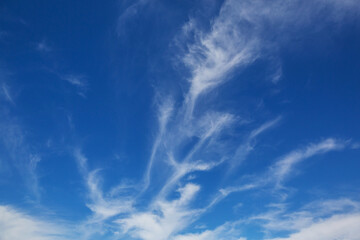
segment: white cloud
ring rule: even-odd
[[[132,1],[132,4],[124,9],[120,15],[118,19],[118,22],[117,31],[120,36],[125,36],[128,22],[130,21],[138,15],[142,8],[148,4],[152,0],[134,0],[136,1]],[[126,0],[124,3],[126,4]]]
[[[235,170],[237,166],[243,162],[254,149],[255,147],[255,141],[257,137],[261,134],[274,127],[280,122],[281,118],[282,117],[278,117],[274,119],[263,124],[259,127],[250,132],[249,136],[246,139],[243,143],[239,145],[231,159],[229,172],[231,172]]]
[[[171,99],[167,99],[162,101],[163,102],[159,105],[158,114],[158,120],[159,128],[158,133],[153,145],[150,158],[148,162],[147,168],[145,173],[144,182],[144,186],[143,191],[145,191],[148,187],[150,183],[151,179],[151,172],[156,155],[159,147],[163,139],[169,119],[173,113],[173,103]]]
[[[85,94],[88,89],[88,83],[85,77],[81,75],[75,75],[71,74],[69,75],[64,75],[60,78],[67,82],[78,89],[78,95],[82,96],[82,97],[86,98],[86,96]]]
[[[86,85],[86,83],[83,76],[69,75],[62,78],[71,84],[75,86],[81,87],[85,87]]]
[[[276,69],[274,72],[271,76],[271,80],[273,84],[277,84],[281,79],[283,74],[283,70],[281,65],[279,64],[277,64]]]
[[[41,159],[40,155],[34,151],[33,145],[31,145],[27,137],[25,129],[21,125],[16,118],[13,118],[8,112],[4,111],[0,111],[0,142],[4,147],[5,152],[6,150],[6,157],[1,160],[5,161],[17,171],[23,179],[22,179],[30,192],[38,201],[41,195],[40,188],[39,179],[37,173],[37,168],[39,163]]]
[[[279,123],[281,119],[281,117],[278,117],[274,119],[263,124],[258,128],[252,131],[249,137],[250,140],[254,139],[256,137],[267,130],[273,127]]]
[[[63,227],[44,219],[37,219],[19,211],[14,209],[9,206],[0,206],[0,240],[22,240],[25,238],[29,240],[59,240],[72,239],[69,237],[69,232]]]
[[[166,161],[172,168],[173,172],[162,187],[158,197],[161,198],[165,197],[182,178],[190,173],[197,171],[207,171],[220,164],[224,161],[221,160],[217,162],[199,161],[193,159],[195,154],[199,152],[204,148],[209,152],[208,144],[215,140],[217,135],[221,134],[221,131],[230,126],[234,121],[233,116],[229,114],[214,113],[210,114],[206,114],[203,118],[200,119],[199,124],[192,128],[190,123],[186,126],[176,127],[176,131],[181,130],[185,131],[177,135],[177,132],[170,132],[170,134],[174,134],[180,138],[183,142],[178,142],[174,145],[171,145],[167,151],[167,156]],[[195,134],[197,134],[199,140],[190,149],[186,155],[181,158],[183,159],[176,160],[172,153],[175,149],[183,144]],[[184,125],[184,122],[180,123]],[[187,136],[188,133],[191,136]],[[164,140],[166,143],[167,139]]]
[[[16,95],[14,92],[14,90],[12,84],[10,86],[9,84],[11,77],[12,74],[10,73],[6,70],[1,67],[0,68],[0,97],[7,102],[11,104],[15,105],[15,101]]]
[[[287,211],[287,204],[282,203],[278,204],[273,204],[269,206],[273,209],[260,215],[247,217],[245,216],[240,220],[223,224],[212,230],[205,230],[199,233],[193,233],[181,234],[174,237],[174,240],[199,240],[246,239],[240,237],[242,234],[241,230],[246,229],[249,224],[257,224],[257,228],[264,230],[267,235],[274,235],[289,233],[289,237],[285,238],[265,238],[271,240],[287,240],[308,239],[331,240],[346,239],[353,240],[358,239],[359,231],[358,225],[360,220],[359,209],[359,202],[344,198],[312,202],[294,212]],[[256,226],[251,225],[253,229]]]
[[[226,223],[220,226],[213,230],[206,230],[200,233],[192,233],[188,234],[178,235],[174,237],[174,240],[245,240],[247,239],[243,237],[239,237],[241,236],[241,231],[239,230],[239,226],[241,222],[236,222],[232,223]]]
[[[312,212],[312,214],[320,215],[325,215],[329,213],[333,213],[354,212],[358,212],[360,209],[360,202],[355,201],[347,198],[339,198],[341,199],[320,200],[315,201],[310,203],[303,207],[303,210],[306,211]]]
[[[215,203],[232,193],[237,192],[241,192],[264,187],[274,183],[274,187],[277,189],[283,188],[282,184],[286,179],[294,170],[294,166],[299,163],[313,156],[326,153],[330,151],[340,150],[346,147],[350,143],[347,141],[343,141],[331,138],[327,139],[315,144],[313,143],[309,144],[307,147],[298,149],[291,152],[278,160],[268,168],[266,172],[258,174],[254,176],[250,180],[243,184],[239,186],[233,186],[220,189],[217,198],[214,199]]]
[[[101,223],[105,222],[113,227],[111,220],[116,219],[118,235],[145,240],[162,239],[191,240],[206,239],[242,239],[238,223],[227,223],[217,228],[199,233],[175,235],[183,231],[202,214],[232,192],[241,191],[257,188],[273,183],[279,185],[294,171],[294,166],[304,160],[316,155],[343,148],[345,143],[335,139],[329,139],[291,152],[279,160],[255,180],[238,187],[223,188],[209,204],[196,208],[192,207],[191,202],[201,187],[184,178],[191,173],[193,177],[199,171],[208,171],[232,156],[240,162],[245,159],[255,146],[255,139],[280,121],[280,117],[267,122],[248,134],[243,143],[233,154],[228,153],[240,144],[235,140],[226,134],[226,131],[236,124],[237,117],[230,113],[210,111],[206,104],[196,107],[199,103],[198,99],[224,83],[236,69],[241,69],[278,48],[267,39],[265,32],[274,29],[272,34],[281,36],[285,29],[293,28],[297,29],[308,24],[308,19],[312,19],[322,6],[310,3],[304,8],[300,1],[286,2],[277,0],[270,2],[262,0],[248,1],[227,0],[223,3],[218,16],[212,20],[208,31],[200,29],[193,17],[183,28],[185,35],[192,35],[194,40],[190,45],[186,41],[187,49],[181,58],[191,74],[188,78],[189,87],[184,94],[183,103],[177,103],[171,98],[160,99],[157,110],[157,132],[153,142],[148,163],[141,184],[138,195],[133,195],[121,190],[125,188],[121,184],[118,192],[115,187],[108,193],[102,189],[100,170],[88,170],[86,157],[79,151],[74,153],[88,190],[88,199],[87,206],[94,212],[90,221]],[[139,8],[149,1],[136,1],[119,17],[119,27],[124,27],[128,19],[136,15]],[[80,90],[88,87],[82,76],[68,76],[63,79]],[[280,79],[282,72],[281,65],[277,62],[275,74],[270,76],[275,84]],[[299,217],[297,230],[315,221],[312,217],[309,222]],[[155,174],[155,168],[160,166],[161,170]],[[177,191],[178,186],[185,186]],[[231,138],[229,142],[222,140]],[[180,194],[177,199],[174,194]]]
[[[292,234],[288,237],[284,238],[274,238],[270,240],[304,240],[302,239],[313,240],[358,240],[360,235],[360,214],[347,214],[345,215],[336,215],[326,219],[317,222],[307,227],[300,229],[300,231],[296,233]]]
[[[282,181],[293,171],[293,167],[297,164],[304,160],[316,155],[322,154],[330,151],[339,150],[343,149],[346,145],[346,142],[338,140],[331,138],[330,138],[315,144],[309,144],[306,148],[293,151],[277,161],[274,165],[270,167],[269,172],[270,178],[276,181],[277,185],[281,185]]]
[[[40,52],[48,52],[52,51],[52,49],[45,40],[43,40],[39,42],[36,45],[36,49]]]
[[[299,211],[291,212],[287,211],[288,205],[283,203],[268,205],[272,209],[267,212],[249,218],[250,222],[254,221],[258,223],[269,233],[277,233],[282,231],[293,232],[297,232],[327,220],[335,216],[358,214],[360,209],[359,203],[350,199],[344,198],[339,199],[319,200],[308,204],[298,210]]]
[[[120,197],[114,198],[108,197],[104,197],[102,191],[99,186],[99,179],[97,175],[99,171],[93,171],[88,174],[87,180],[87,184],[91,201],[87,205],[95,214],[93,221],[102,221],[111,217],[115,216],[119,214],[128,212],[132,210],[132,202],[131,198],[127,197],[122,198]]]
[[[170,154],[169,158],[170,164],[174,167],[174,171],[170,178],[167,181],[163,186],[157,198],[161,199],[167,196],[174,185],[179,181],[185,176],[193,172],[200,171],[207,171],[214,167],[215,166],[221,163],[222,162],[216,163],[207,163],[200,161],[188,163],[189,162],[177,163]]]
[[[31,180],[31,187],[33,192],[37,198],[38,200],[40,197],[40,187],[38,182],[39,180],[37,173],[37,167],[41,159],[39,155],[30,154],[28,157],[29,161],[28,166],[29,176]]]
[[[209,30],[205,31],[196,24],[196,19],[192,18],[183,27],[182,35],[195,40],[190,44],[184,43],[186,50],[181,60],[188,67],[191,75],[188,80],[190,84],[189,90],[186,96],[188,117],[191,117],[198,98],[226,81],[230,73],[236,69],[248,66],[260,57],[277,56],[276,51],[280,48],[280,44],[291,42],[292,37],[290,34],[312,25],[322,12],[326,10],[326,14],[321,18],[321,22],[317,21],[318,30],[328,22],[338,22],[347,17],[349,12],[356,12],[359,8],[358,0],[336,1],[325,1],[321,0],[309,1],[286,1],[276,0],[271,2],[262,0],[249,1],[227,0],[223,3],[218,16],[210,24]],[[271,77],[274,83],[278,82],[282,74],[281,65],[276,61],[277,72]]]
[[[245,67],[261,56],[269,45],[263,33],[269,29],[264,29],[264,23],[268,22],[279,33],[287,27],[279,23],[285,23],[285,19],[291,19],[286,24],[290,25],[295,22],[302,26],[307,24],[306,18],[298,14],[299,8],[299,2],[286,4],[280,1],[269,3],[261,0],[257,1],[240,1],[228,0],[223,3],[218,15],[211,23],[208,31],[201,30],[193,17],[183,27],[183,32],[185,36],[193,35],[194,43],[188,44],[181,60],[190,70],[191,76],[188,78],[190,85],[181,108],[175,110],[173,102],[170,106],[161,106],[172,111],[159,110],[159,116],[165,115],[163,123],[159,120],[159,133],[155,140],[145,176],[145,190],[149,186],[153,164],[155,160],[164,162],[171,166],[173,170],[161,188],[159,196],[164,197],[184,176],[194,171],[193,164],[196,157],[207,151],[209,152],[216,149],[226,158],[229,153],[222,151],[220,143],[216,147],[216,136],[222,134],[224,129],[232,124],[235,117],[228,113],[211,113],[202,111],[196,112],[196,116],[192,116],[197,98],[217,87],[225,81],[233,70],[240,67]],[[245,144],[239,146],[234,156],[240,163],[254,147],[253,141],[256,137],[279,122],[280,117],[264,124],[259,128],[250,133],[248,140]],[[190,142],[195,142],[184,156],[178,157],[176,152]],[[285,172],[281,175],[279,166],[269,172],[279,175],[279,179],[286,176],[285,161],[281,165]],[[261,185],[258,181],[236,189],[249,189]],[[305,11],[307,16],[313,16],[315,10],[308,12],[309,8],[303,6],[300,11]],[[174,117],[170,122],[168,117],[170,112]],[[295,20],[294,15],[301,17],[301,21]],[[295,162],[288,162],[288,167],[293,166]],[[281,69],[281,65],[278,64],[277,69]],[[323,7],[316,5],[317,9]],[[303,156],[304,159],[310,156]]]
[[[1,93],[3,94],[1,94],[5,99],[5,100],[12,104],[16,104],[15,103],[13,99],[13,97],[11,93],[10,89],[8,85],[4,83],[2,83],[1,89]]]
[[[184,158],[183,162],[189,162],[192,158],[196,152],[197,152],[209,141],[213,140],[217,136],[226,128],[230,127],[234,122],[234,116],[230,114],[226,113],[208,113],[203,117],[194,121],[196,124],[193,129],[190,128],[195,134],[198,134],[199,140]],[[189,126],[183,126],[185,131],[186,127],[189,129]]]
[[[188,184],[184,187],[179,189],[180,197],[172,201],[157,201],[149,211],[145,212],[135,213],[126,218],[119,219],[116,222],[120,224],[123,232],[126,233],[135,238],[139,238],[145,240],[151,240],[155,239],[162,240],[167,240],[175,233],[181,230],[194,220],[194,218],[198,215],[199,211],[189,209],[189,205],[191,201],[200,188],[198,185],[192,184]]]
[[[257,57],[259,44],[256,38],[250,38],[242,32],[242,29],[238,27],[241,17],[238,13],[236,3],[231,1],[226,1],[221,8],[219,16],[215,19],[211,27],[211,31],[205,34],[198,29],[194,29],[196,42],[188,47],[188,51],[184,56],[183,61],[189,68],[191,72],[191,77],[189,78],[190,88],[186,97],[187,105],[187,114],[191,117],[197,98],[201,95],[216,87],[225,81],[227,76],[235,67],[244,66],[254,61]],[[185,26],[197,26],[193,24]]]
[[[121,213],[131,212],[133,202],[131,197],[121,197],[117,196],[116,198],[111,196],[111,193],[107,194],[110,196],[105,196],[100,186],[100,178],[98,175],[99,170],[89,171],[87,165],[87,158],[83,154],[80,149],[75,149],[73,153],[76,159],[81,173],[84,179],[88,191],[88,195],[90,202],[86,204],[89,209],[95,214],[89,221],[89,223],[98,222],[104,221],[109,218],[117,215]]]

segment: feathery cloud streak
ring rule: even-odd
[[[235,69],[246,67],[260,57],[266,57],[266,54],[277,55],[276,51],[280,46],[278,45],[292,39],[288,32],[292,33],[298,29],[308,27],[312,20],[316,18],[318,13],[326,9],[327,13],[322,20],[323,22],[332,21],[341,21],[350,12],[355,13],[359,9],[358,0],[338,1],[324,1],[320,0],[312,1],[307,1],[305,5],[300,1],[280,1],[278,0],[269,2],[261,0],[252,1],[246,0],[242,1],[230,0],[226,0],[223,4],[218,15],[211,24],[209,33],[197,27],[196,20],[192,19],[183,27],[183,35],[188,36],[192,34],[195,42],[191,44],[185,44],[187,49],[182,59],[183,63],[189,68],[191,76],[188,80],[190,84],[189,92],[186,95],[187,113],[190,118],[193,112],[197,98],[223,83],[229,78],[229,74]],[[275,74],[275,83],[280,78],[278,70]],[[281,70],[281,65],[276,68]]]
[[[87,159],[82,153],[80,149],[75,149],[73,154],[76,159],[81,173],[84,179],[88,192],[90,202],[86,205],[94,214],[93,218],[88,222],[101,222],[109,218],[117,215],[121,213],[128,212],[132,210],[132,200],[129,198],[107,198],[105,197],[100,185],[100,179],[98,175],[99,169],[91,171],[88,170],[87,163]]]
[[[343,149],[347,146],[349,142],[345,141],[329,138],[327,139],[315,144],[313,143],[309,144],[307,147],[298,149],[291,152],[278,160],[268,168],[268,170],[262,174],[255,176],[253,180],[240,186],[236,187],[229,187],[224,189],[220,189],[220,193],[224,196],[234,192],[240,192],[252,189],[264,187],[274,183],[274,187],[278,189],[283,187],[282,184],[286,179],[293,171],[295,165],[307,159],[317,155],[322,154],[329,152]]]

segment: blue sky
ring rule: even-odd
[[[40,1],[2,0],[0,4],[0,240],[63,240],[77,239],[176,240],[340,240],[360,240],[360,233],[360,34],[360,2],[356,0],[227,0],[223,1],[207,0]]]

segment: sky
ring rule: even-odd
[[[360,0],[111,0],[107,1],[35,0],[1,0],[0,5],[0,240],[67,240],[355,240],[360,238]]]

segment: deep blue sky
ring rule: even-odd
[[[2,0],[0,7],[0,240],[18,240],[26,236],[30,240],[108,239],[173,240],[294,240],[303,239],[312,240],[359,239],[360,209],[360,2],[356,0],[267,1],[263,0],[191,0],[55,1],[19,1]]]

